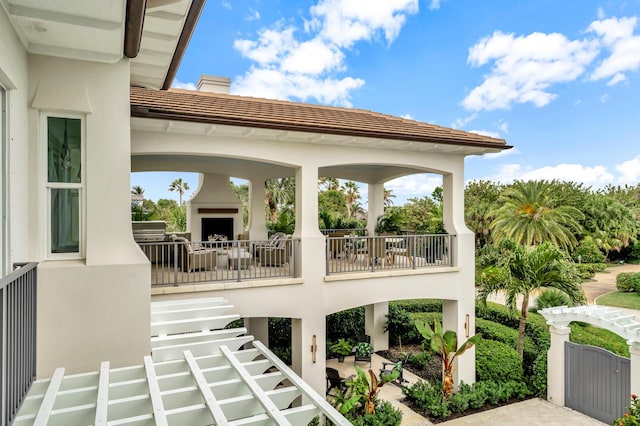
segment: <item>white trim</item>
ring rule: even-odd
[[[6,276],[10,271],[10,236],[9,227],[10,219],[9,208],[10,190],[9,179],[10,175],[9,171],[10,167],[9,158],[9,132],[8,128],[9,116],[8,90],[0,83],[0,180],[1,184],[0,213],[0,276]]]
[[[40,141],[41,153],[40,157],[41,187],[44,191],[44,200],[46,209],[42,209],[46,212],[42,224],[42,229],[46,236],[43,240],[45,241],[44,253],[47,260],[61,260],[84,259],[86,255],[85,251],[86,243],[86,167],[87,161],[86,144],[86,116],[84,115],[55,112],[47,112],[43,111],[41,114],[41,134]],[[48,182],[48,125],[47,121],[48,117],[76,119],[80,120],[81,132],[81,166],[80,183]],[[72,253],[52,253],[51,248],[51,189],[78,189],[79,217],[78,231],[79,247],[78,252]]]

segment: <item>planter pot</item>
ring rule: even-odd
[[[338,358],[338,362],[343,363],[345,359],[345,356],[343,355],[338,355],[337,360]]]

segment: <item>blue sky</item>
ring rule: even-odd
[[[595,188],[611,185],[639,184],[640,173],[640,0],[615,1],[569,0],[468,1],[456,0],[324,0],[300,1],[253,0],[208,0],[174,82],[175,87],[194,88],[201,74],[232,77],[231,93],[367,109],[503,138],[515,148],[500,155],[466,158],[465,180],[486,179],[507,183],[517,179],[552,179],[573,180]],[[198,176],[184,173],[132,175],[132,185],[143,185],[147,198],[177,198],[166,189],[174,178],[182,175],[195,190]],[[429,174],[395,180],[386,185],[396,193],[396,206],[411,197],[428,195],[442,180]]]

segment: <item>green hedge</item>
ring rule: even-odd
[[[479,381],[491,381],[499,383],[510,381],[524,381],[522,362],[517,352],[507,344],[498,341],[482,339],[476,346],[476,379]]]
[[[517,350],[518,331],[517,330],[501,324],[479,318],[476,318],[476,332],[482,334],[483,339],[498,341],[509,345],[512,349]],[[524,339],[523,358],[524,370],[529,371],[532,367],[535,360],[539,354],[539,350],[528,335]]]
[[[479,302],[476,306],[476,317],[496,322],[517,330],[519,325],[519,313],[515,313],[511,311],[505,306],[496,303],[488,302],[484,308]],[[525,330],[525,334],[531,338],[540,351],[544,351],[548,350],[550,343],[550,335],[546,321],[542,315],[534,313],[529,313],[527,317],[527,321]]]
[[[336,341],[340,338],[357,338],[357,337],[365,334],[364,330],[365,314],[364,307],[356,307],[358,308],[349,309],[328,315],[326,318],[326,331],[328,340]]]
[[[603,272],[606,268],[606,263],[578,263],[580,264],[575,264],[576,268],[581,279],[586,280],[591,278],[598,272]]]
[[[570,324],[571,331],[570,340],[575,343],[594,346],[602,348],[621,356],[629,358],[629,349],[625,339],[610,331],[584,323],[574,322]]]
[[[617,275],[616,280],[616,286],[619,291],[631,292],[635,291],[640,293],[640,272],[635,273],[631,272],[624,272]]]

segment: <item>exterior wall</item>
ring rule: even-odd
[[[32,261],[36,258],[32,250],[34,236],[30,231],[30,217],[34,215],[30,206],[33,201],[28,190],[30,179],[28,164],[29,155],[27,110],[28,88],[28,60],[27,55],[3,9],[0,7],[0,82],[7,90],[7,104],[8,108],[7,131],[9,178],[8,211],[9,215],[8,238],[9,253],[2,253],[10,265],[14,262]]]
[[[29,227],[36,235],[30,239],[30,254],[39,262],[38,301],[37,376],[42,377],[50,375],[54,367],[65,366],[67,373],[95,370],[101,361],[112,360],[112,366],[139,363],[142,356],[149,353],[149,311],[150,265],[133,240],[130,215],[130,162],[129,65],[127,59],[110,65],[31,55],[29,59],[29,147],[30,151],[28,188],[29,200]],[[41,130],[42,115],[45,111],[83,115],[85,126],[85,259],[70,261],[46,260],[47,245],[47,202],[44,184],[46,177],[46,147]]]

